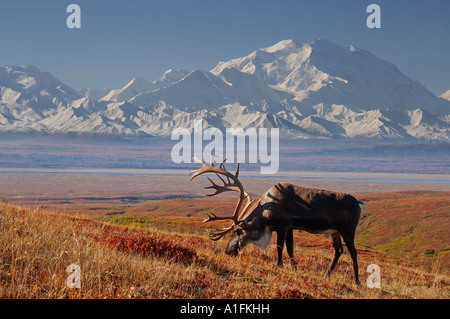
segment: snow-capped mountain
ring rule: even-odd
[[[0,105],[7,105],[16,110],[29,108],[32,112],[40,112],[50,110],[56,107],[67,104],[76,99],[80,98],[80,95],[74,90],[61,82],[50,74],[39,70],[38,68],[31,66],[12,66],[4,68],[0,68],[0,88],[1,96]]]
[[[152,83],[147,82],[144,78],[136,78],[132,79],[129,83],[122,88],[116,90],[112,90],[100,99],[102,101],[127,101],[132,99],[136,96],[142,93],[150,92],[165,88],[172,85],[176,83],[185,77],[190,72],[183,70],[176,70],[170,69],[166,71],[160,79],[152,82]]]
[[[450,101],[450,90],[447,91],[439,96],[440,97],[442,98]]]
[[[303,108],[320,104],[329,105],[344,105],[353,109],[365,110],[380,109],[394,109],[409,110],[423,107],[434,113],[440,113],[448,110],[448,104],[444,103],[419,83],[409,79],[401,73],[395,65],[377,58],[365,50],[358,49],[353,46],[345,47],[336,45],[326,40],[320,39],[308,44],[300,45],[292,40],[282,41],[270,47],[258,50],[245,57],[219,63],[211,72],[228,82],[233,83],[227,74],[230,69],[235,69],[259,79],[274,89],[292,94],[294,100],[301,102]]]
[[[280,127],[280,136],[288,138],[360,138],[450,141],[450,101],[446,101],[446,93],[438,98],[419,83],[406,77],[394,65],[353,46],[343,47],[322,39],[306,44],[298,44],[292,40],[284,40],[272,46],[256,50],[247,56],[219,63],[210,71],[167,70],[158,81],[149,82],[142,78],[134,78],[122,88],[97,90],[87,89],[76,91],[65,85],[49,74],[29,66],[0,68],[0,131],[40,131],[56,133],[78,133],[120,135],[146,135],[169,136],[174,128],[181,127],[192,128],[194,119],[202,118],[204,127],[211,126],[221,129],[228,127]]]

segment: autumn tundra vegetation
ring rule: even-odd
[[[449,298],[449,277],[448,236],[449,192],[394,192],[393,193],[363,194],[356,197],[367,204],[367,210],[362,213],[356,237],[361,286],[353,285],[351,257],[345,249],[331,277],[324,276],[332,260],[333,247],[327,237],[294,231],[296,267],[278,267],[275,237],[265,251],[251,244],[235,258],[225,254],[227,240],[210,241],[203,220],[212,207],[219,207],[218,212],[233,211],[235,200],[206,198],[155,200],[129,206],[122,214],[73,214],[69,209],[38,207],[22,207],[2,201],[0,207],[0,298],[271,298]],[[381,272],[381,288],[370,288],[365,284],[369,274],[365,271],[371,263],[379,265]],[[72,264],[80,265],[81,288],[69,288],[67,267]]]

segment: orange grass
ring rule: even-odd
[[[378,250],[383,251],[391,255],[411,261],[424,266],[431,267],[437,263],[448,273],[450,272],[450,235],[449,231],[450,221],[450,192],[416,191],[401,191],[403,192],[363,194],[358,197],[367,204],[367,211],[363,211],[357,231],[357,243],[368,245]]]
[[[292,269],[287,261],[284,268],[277,268],[275,244],[263,251],[253,246],[248,247],[235,259],[223,253],[227,241],[212,242],[205,235],[175,234],[160,230],[111,225],[92,220],[38,210],[21,208],[0,202],[0,298],[320,298],[449,298],[449,277],[435,270],[429,271],[408,264],[366,247],[358,246],[360,271],[363,287],[353,286],[351,260],[345,251],[330,279],[323,276],[332,258],[332,247],[326,238],[316,236],[296,234],[295,256],[299,263],[297,270]],[[376,262],[381,268],[381,289],[371,289],[365,286],[366,266]],[[66,282],[68,275],[65,268],[74,263],[81,267],[81,288],[68,288]],[[204,226],[198,222],[199,232]]]

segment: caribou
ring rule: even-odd
[[[213,190],[215,192],[206,196],[214,196],[228,191],[239,192],[239,198],[232,216],[218,216],[213,213],[209,213],[203,222],[210,222],[220,220],[231,220],[232,224],[228,227],[208,231],[209,238],[214,241],[218,240],[228,233],[232,232],[232,236],[226,248],[226,254],[236,256],[247,244],[252,243],[264,250],[271,243],[272,232],[276,232],[277,236],[276,242],[278,257],[278,266],[283,266],[282,254],[285,243],[292,266],[296,267],[293,245],[294,241],[293,230],[300,230],[316,234],[326,234],[331,236],[334,250],[334,256],[325,274],[329,277],[343,251],[342,237],[350,254],[353,264],[355,283],[360,286],[358,271],[357,253],[354,243],[355,232],[360,218],[361,210],[366,208],[365,204],[349,194],[299,186],[288,183],[278,183],[273,186],[259,198],[253,199],[243,186],[238,177],[239,173],[239,163],[234,175],[223,167],[226,159],[216,166],[212,161],[208,164],[197,158],[193,159],[202,164],[201,168],[190,172],[190,180],[206,173],[215,173],[220,180],[222,185],[216,183],[208,177],[211,185],[204,188]]]

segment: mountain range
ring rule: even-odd
[[[0,67],[0,132],[42,132],[55,134],[68,133],[121,136],[170,136],[172,130],[178,127],[192,128],[194,119],[202,118],[204,127],[212,126],[223,130],[228,127],[280,128],[280,137],[304,139],[318,138],[337,139],[354,138],[363,139],[450,142],[450,90],[438,98],[418,82],[408,78],[393,64],[378,58],[367,51],[353,46],[344,47],[323,39],[319,39],[311,43],[299,44],[292,40],[284,40],[272,46],[256,50],[247,56],[219,63],[209,71],[195,70],[191,71],[171,69],[167,71],[157,80],[150,82],[143,78],[134,78],[121,89],[86,89],[74,90],[51,75],[33,66],[14,66]]]

